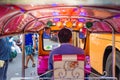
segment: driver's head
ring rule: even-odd
[[[59,32],[58,34],[59,42],[62,43],[69,43],[71,41],[72,37],[72,33],[70,29],[66,28],[62,28]]]

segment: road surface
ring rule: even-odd
[[[15,77],[21,77],[22,74],[22,54],[20,53],[17,55],[17,57],[13,59],[13,61],[12,62],[9,62],[9,66],[8,66],[7,80],[11,80],[12,79],[15,80],[15,79],[13,79],[13,78],[15,78]],[[36,63],[36,67],[33,68],[32,66],[32,61],[30,59],[29,64],[27,69],[25,69],[25,75],[26,77],[33,77],[33,76],[37,76],[37,53],[34,55],[34,58]],[[27,79],[27,80],[29,80]],[[17,80],[17,79],[16,79]],[[31,80],[31,79],[30,79]]]

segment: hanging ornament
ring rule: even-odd
[[[94,25],[93,24],[92,22],[86,22],[85,26],[86,24],[86,28],[90,28]]]
[[[77,28],[79,28],[79,29],[83,28],[83,23],[82,22],[78,22],[77,24]]]
[[[52,21],[48,21],[47,24],[48,27],[52,26],[53,22],[52,24]]]
[[[66,26],[69,28],[71,28],[73,24],[71,23],[73,22],[70,21],[66,22]]]
[[[87,21],[83,18],[78,18],[78,21],[80,22],[84,22]]]
[[[56,26],[60,27],[64,25],[63,24],[60,20],[59,22],[57,22]]]
[[[60,18],[53,18],[54,23],[55,22],[59,22],[60,20]]]

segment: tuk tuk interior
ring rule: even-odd
[[[71,0],[71,2],[63,2],[63,3],[59,1],[57,2],[53,0],[49,3],[50,2],[44,2],[44,0],[43,0],[39,2],[42,2],[38,4],[32,4],[30,1],[30,4],[23,4],[21,0],[20,4],[15,4],[15,2],[7,2],[1,1],[0,10],[0,38],[11,35],[23,34],[30,33],[39,33],[41,37],[39,39],[42,37],[43,30],[46,26],[51,28],[52,31],[59,30],[64,26],[65,26],[72,29],[74,31],[80,32],[80,29],[86,28],[89,33],[111,33],[113,36],[112,40],[113,42],[113,62],[114,66],[113,67],[113,71],[114,73],[112,78],[115,78],[115,73],[114,69],[115,63],[115,47],[114,43],[115,41],[114,34],[120,32],[120,9],[119,7],[120,1],[117,0],[115,3],[111,1],[112,2],[105,2],[107,3],[99,2],[100,3],[94,2],[90,2],[88,1],[80,3],[80,1],[75,0]],[[43,46],[42,44],[39,48],[38,55],[41,56],[45,56],[49,54],[49,51],[47,51],[43,50]],[[23,75],[21,76],[25,77],[24,72],[24,67],[22,71]],[[42,43],[42,40],[40,40],[40,44]],[[85,50],[85,55],[87,55],[87,53]],[[73,4],[72,3],[72,2],[77,2]],[[24,55],[24,50],[23,52],[23,57]],[[24,63],[24,58],[23,61]]]

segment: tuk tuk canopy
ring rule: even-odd
[[[51,1],[44,0],[36,1],[38,2],[31,0],[20,0],[22,1],[16,0],[10,1],[6,0],[2,0],[0,5],[0,37],[7,35],[18,34],[32,32],[37,32],[44,28],[49,21],[50,21],[54,24],[52,25],[57,25],[57,22],[63,22],[63,25],[66,21],[70,21],[72,22],[72,26],[75,25],[77,25],[78,22],[83,22],[84,24],[87,22],[93,22],[94,27],[87,29],[90,30],[92,32],[112,32],[112,28],[108,26],[112,26],[112,27],[116,33],[119,33],[120,31],[120,5],[119,7],[120,1],[118,0],[115,1],[111,0],[107,1],[101,0],[93,1],[95,0],[84,0],[86,1],[80,0],[75,0],[67,1],[69,0],[63,1],[49,0]],[[112,6],[109,6],[110,5]]]

